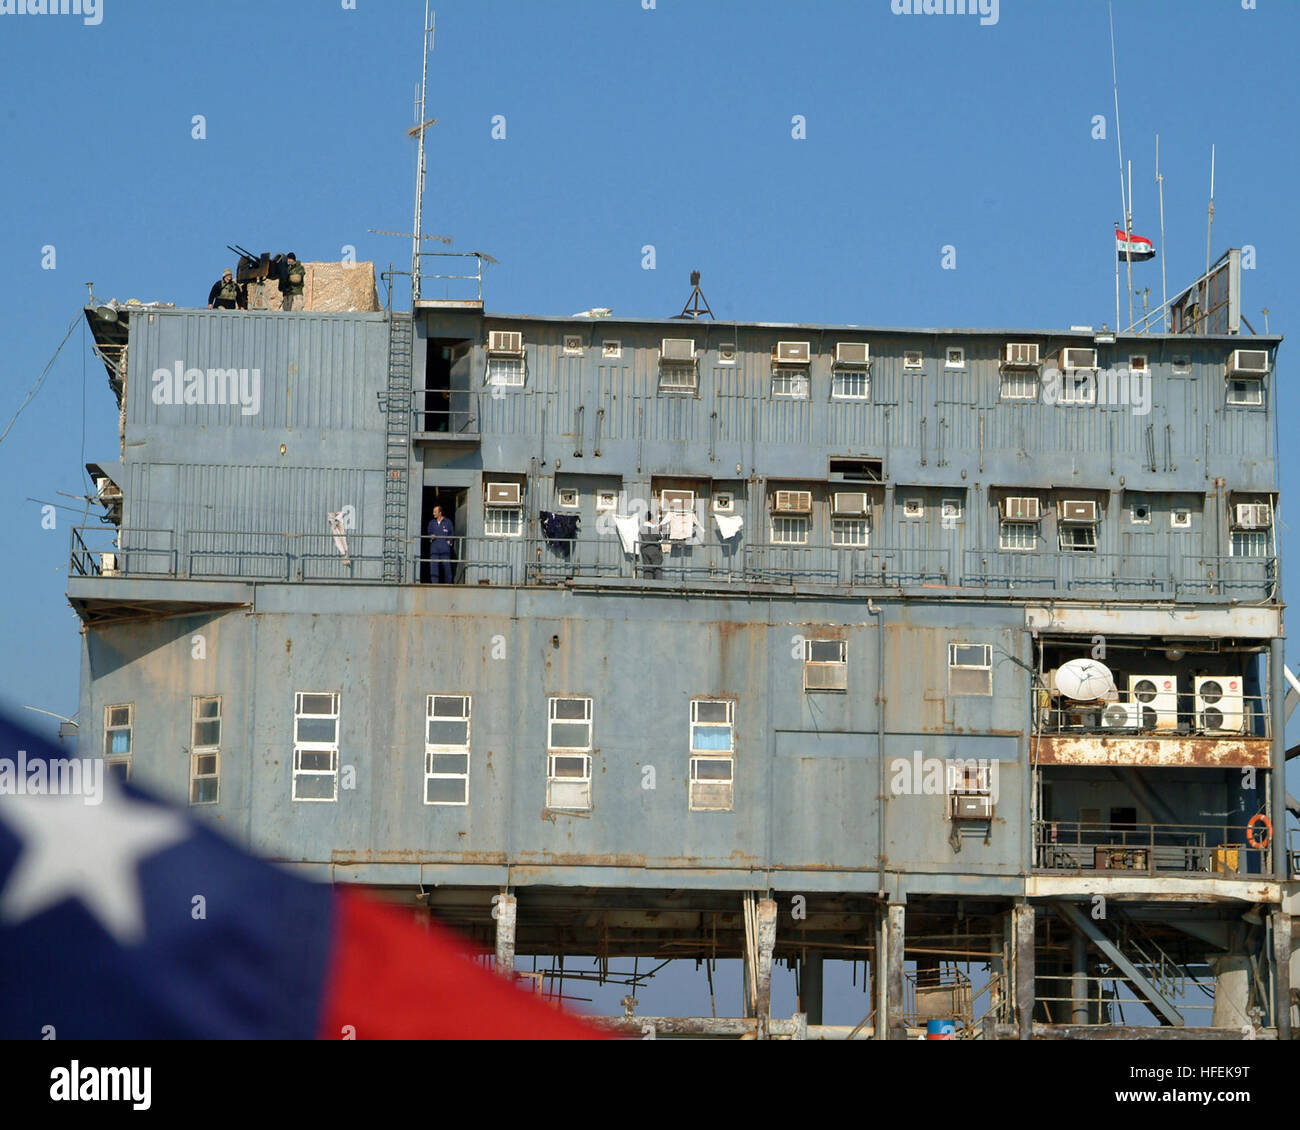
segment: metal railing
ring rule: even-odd
[[[1124,1025],[1143,1026],[1143,1022],[1132,1012],[1152,1009],[1136,985],[1117,968],[1112,967],[1103,974],[1075,974],[1068,972],[1039,976],[1038,983],[1057,987],[1055,992],[1035,992],[1035,1002],[1042,1007],[1047,1023],[1066,1025],[1080,1023],[1092,1026]],[[1184,976],[1182,989],[1175,994],[1160,992],[1182,1016],[1193,1015],[1193,1026],[1210,1026],[1214,1006],[1213,997],[1205,985]],[[1138,955],[1134,963],[1155,984],[1157,971],[1147,966]],[[1201,993],[1201,997],[1190,997],[1186,983],[1189,979]],[[1125,1006],[1133,1010],[1127,1018],[1124,1014]],[[1083,990],[1078,997],[1074,996],[1077,987]]]
[[[477,439],[479,435],[479,391],[463,389],[419,389],[412,392],[411,408],[413,432],[417,440],[440,439]]]
[[[341,547],[330,533],[293,534],[238,531],[190,530],[185,534],[187,573],[192,578],[246,578],[285,581],[356,580],[382,580],[384,536],[346,533]]]
[[[1041,870],[1081,872],[1111,871],[1221,875],[1262,874],[1267,865],[1267,848],[1252,848],[1246,841],[1246,822],[1224,825],[1122,824],[1039,820],[1034,822],[1035,867]]]
[[[475,301],[482,304],[483,265],[485,261],[492,262],[496,261],[478,252],[469,252],[425,251],[418,252],[420,266],[417,287],[417,300],[438,301],[432,296],[425,293],[423,284],[430,280],[442,280],[446,282],[464,283],[471,282],[475,284]],[[472,258],[476,261],[474,274],[438,273],[429,273],[424,270],[424,260],[438,260],[452,258]],[[470,288],[457,286],[457,290]],[[449,293],[446,300],[452,300]],[[450,292],[451,287],[444,288]]]
[[[1111,735],[1140,734],[1145,737],[1181,737],[1192,736],[1268,738],[1271,734],[1271,715],[1268,694],[1243,695],[1197,705],[1193,681],[1183,676],[1177,709],[1157,708],[1155,701],[1144,701],[1130,690],[1115,691],[1113,698],[1090,702],[1053,698],[1050,705],[1039,706],[1038,733],[1045,735]],[[1225,682],[1236,675],[1206,676]]]
[[[172,577],[177,575],[178,559],[173,530],[84,525],[72,527],[69,567],[70,576]]]

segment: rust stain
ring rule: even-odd
[[[1181,767],[1230,768],[1241,767],[1268,768],[1270,764],[1271,740],[1264,738],[1176,738],[1073,736],[1041,736],[1031,739],[1031,756],[1040,765],[1151,767]]]
[[[285,645],[286,654],[290,654],[292,646],[292,638],[286,638]]]

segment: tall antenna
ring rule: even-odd
[[[415,115],[415,125],[408,133],[417,138],[417,174],[412,253],[412,309],[420,297],[421,279],[420,271],[422,223],[422,202],[426,171],[425,148],[425,131],[437,120],[425,118],[426,106],[428,61],[434,39],[434,17],[429,8],[429,0],[426,1],[423,38],[422,43],[422,75]]]
[[[1128,196],[1129,210],[1126,216],[1126,234],[1127,242],[1125,259],[1126,257],[1129,298],[1129,330],[1131,331],[1134,323],[1133,306],[1132,267],[1132,196],[1131,173],[1131,159],[1128,164]]]
[[[1162,332],[1168,333],[1168,312],[1166,282],[1166,254],[1165,231],[1163,204],[1163,178],[1159,169],[1159,137],[1157,133],[1155,146],[1156,182],[1158,187],[1160,222],[1160,255],[1162,278],[1162,288],[1161,292],[1162,302]]]
[[[1131,215],[1128,197],[1126,193],[1118,94],[1117,66],[1113,25],[1113,2],[1108,4],[1115,115],[1115,120],[1121,192],[1121,215],[1126,237],[1131,235]],[[1115,272],[1115,296],[1116,308],[1115,323],[1117,331],[1120,324],[1119,268],[1117,255]],[[1129,287],[1131,294],[1131,260]]]
[[[1215,170],[1215,148],[1212,143],[1211,164],[1210,195],[1209,201],[1207,225],[1207,242],[1205,266],[1205,273],[1209,274],[1210,264],[1212,227],[1214,215],[1214,192]]]

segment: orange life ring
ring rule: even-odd
[[[1268,816],[1262,813],[1258,813],[1249,820],[1246,833],[1246,839],[1249,846],[1256,849],[1266,849],[1271,841],[1273,830],[1271,822]],[[1262,841],[1256,839],[1255,834],[1256,827],[1262,824],[1264,831]]]

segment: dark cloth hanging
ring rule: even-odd
[[[577,535],[580,520],[579,515],[563,514],[541,511],[540,517],[547,542],[560,553],[567,556]]]

